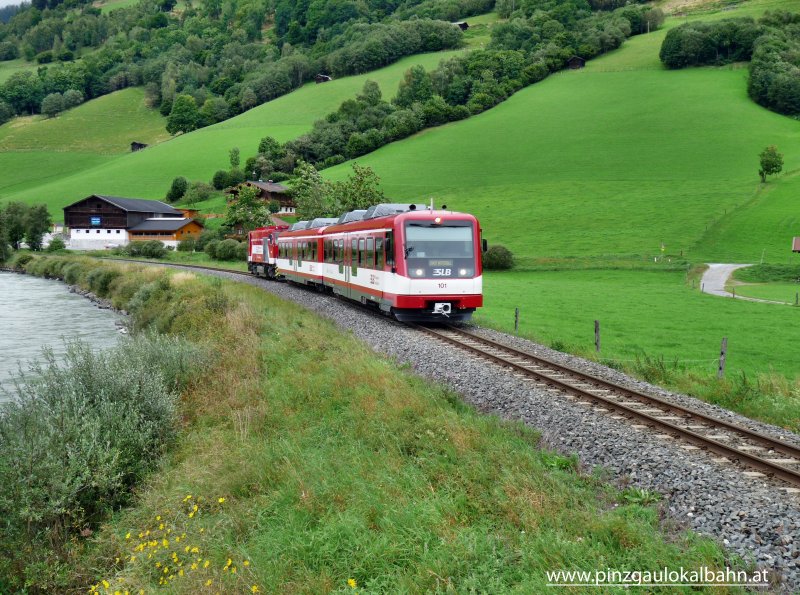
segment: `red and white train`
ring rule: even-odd
[[[428,209],[423,205],[381,204],[364,211],[352,211],[337,219],[322,219],[294,224],[291,228],[272,226],[250,232],[248,261],[250,273],[268,278],[282,277],[293,282],[316,287],[365,304],[370,304],[402,321],[465,321],[482,305],[482,282],[481,249],[485,250],[478,221],[470,214]]]

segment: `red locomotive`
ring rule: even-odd
[[[336,219],[318,219],[293,225],[287,232],[274,227],[250,232],[250,271],[261,276],[279,275],[291,281],[316,287],[365,304],[373,304],[382,311],[402,321],[467,320],[482,303],[481,249],[486,245],[481,241],[479,223],[473,215],[442,210],[430,210],[422,205],[382,204],[363,211],[354,211]],[[262,261],[256,261],[259,242],[264,246]]]
[[[280,232],[288,230],[289,226],[284,225],[280,226],[270,226],[259,228],[248,233],[248,268],[249,272],[255,275],[273,279],[277,278],[276,262],[277,252],[277,237]]]

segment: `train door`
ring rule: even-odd
[[[357,279],[358,269],[358,239],[350,237],[346,242],[346,246],[347,256],[345,264],[345,274],[347,290],[346,296],[352,299],[357,299],[357,294],[354,285]]]

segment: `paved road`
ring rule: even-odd
[[[764,303],[781,304],[786,304],[787,302],[774,301],[748,297],[739,295],[735,295],[725,289],[725,286],[733,272],[738,269],[753,266],[749,264],[736,264],[708,263],[708,268],[703,275],[701,282],[702,291],[709,294],[725,297],[733,297],[744,300]]]

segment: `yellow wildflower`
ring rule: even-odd
[[[205,529],[204,528],[200,528],[199,532],[202,533],[203,533]]]
[[[195,512],[190,512],[188,515],[189,518],[193,518],[195,514]]]
[[[212,579],[208,579],[205,584],[206,586],[210,586],[212,583]]]
[[[159,530],[163,530],[164,528],[164,523],[160,523],[159,526]]]
[[[199,548],[196,546],[192,547],[191,546],[190,552],[193,553],[199,553]]]
[[[158,568],[162,567],[161,566],[161,562],[156,562],[155,565]]]
[[[125,535],[125,539],[127,540],[130,539],[131,535],[131,533],[129,532]]]
[[[232,563],[232,559],[229,558],[226,563],[225,566],[226,568],[230,566]]]
[[[237,572],[237,569],[234,565],[231,569],[231,573],[234,574]]]
[[[198,568],[198,564],[196,563],[192,563],[191,566],[191,570],[196,570]]]
[[[220,497],[219,499],[218,497],[218,503],[222,504],[223,503],[224,503],[226,499],[224,497]]]
[[[136,560],[136,556],[133,556],[133,554],[130,558],[130,562],[134,562]]]
[[[198,510],[198,506],[195,504],[192,509],[196,512]]]
[[[187,553],[189,553],[191,548],[187,545],[186,547],[185,545],[184,551]]]
[[[251,564],[250,563],[249,560],[245,560],[243,563],[244,566],[247,567]]]
[[[169,546],[169,539],[168,541],[165,537],[162,541],[162,546],[165,548]]]
[[[157,521],[161,521],[161,516],[159,515],[157,516],[156,516],[155,520]]]
[[[357,584],[355,579],[351,578],[347,581],[348,586],[349,586],[354,589],[357,587]]]
[[[190,494],[183,499],[184,503],[185,502],[191,499],[192,499],[192,495]]]
[[[207,559],[203,565],[203,568],[208,568],[210,564],[210,561],[208,560]]]
[[[184,570],[182,569],[180,569],[178,573],[180,577],[181,576],[184,576]]]
[[[254,593],[258,593],[260,592],[258,587],[257,585],[253,585],[252,587],[251,585],[251,592]]]
[[[104,587],[104,588],[108,589],[110,587],[110,583],[106,580],[103,580],[102,583]]]

